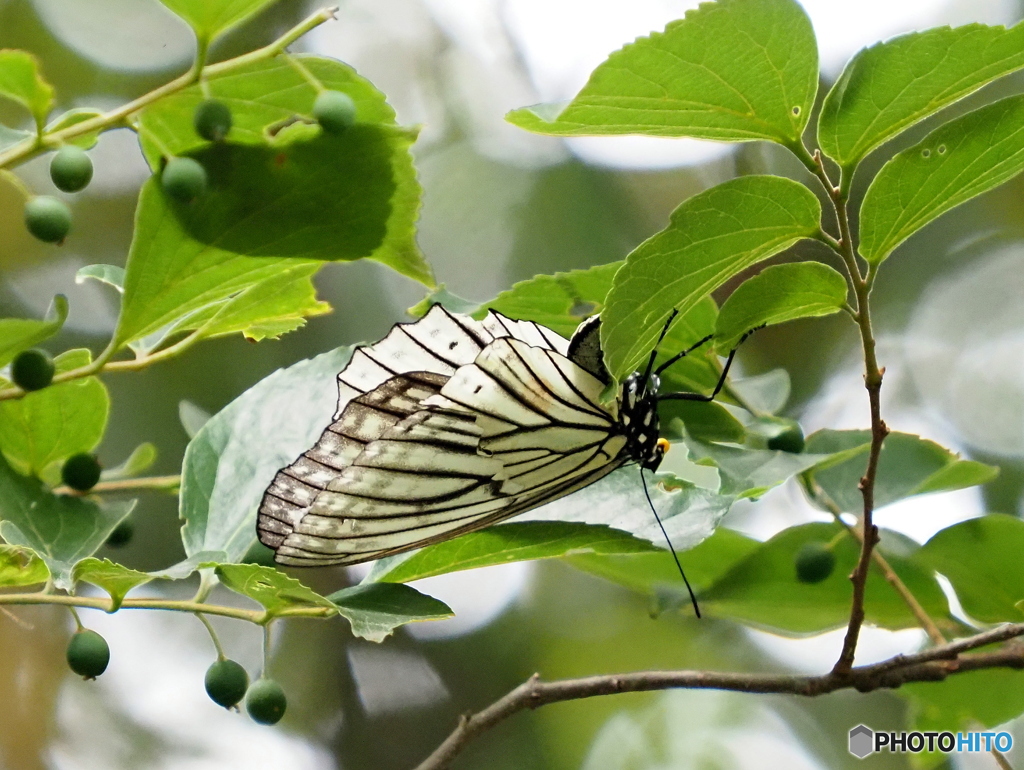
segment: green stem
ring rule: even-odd
[[[268,678],[271,642],[270,632],[271,622],[267,621],[263,627],[263,668],[261,674],[261,678]]]
[[[143,477],[110,481],[100,481],[93,488],[89,490],[88,494],[95,494],[125,492],[132,492],[138,490],[147,490],[168,491],[177,490],[181,485],[181,475],[167,475],[165,476]],[[54,494],[76,495],[81,493],[64,486],[60,486],[53,489]]]
[[[217,634],[212,626],[203,613],[198,612],[194,613],[206,628],[211,638],[216,650],[219,661],[224,661],[226,657]]]
[[[267,612],[261,608],[253,610],[209,604],[192,600],[177,600],[146,598],[124,599],[119,609],[137,609],[160,610],[222,616],[262,625],[268,622]],[[0,593],[0,605],[54,605],[101,610],[108,613],[113,612],[115,608],[110,598],[76,596],[63,594],[36,593]],[[283,609],[273,617],[322,618],[329,617],[336,613],[329,607],[294,607]]]
[[[68,142],[77,137],[126,125],[130,116],[160,99],[178,92],[194,84],[202,71],[206,77],[221,75],[246,66],[278,56],[292,43],[318,26],[333,18],[337,8],[332,7],[319,10],[295,26],[269,45],[235,58],[199,69],[195,64],[187,72],[162,86],[130,102],[98,116],[50,133],[44,133],[25,140],[0,153],[0,169],[21,164],[42,153]]]
[[[69,606],[68,608],[73,617],[79,632],[85,630],[85,626],[84,626],[78,613],[73,606]]]

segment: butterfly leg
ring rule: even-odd
[[[659,396],[657,400],[682,400],[704,402],[709,402],[715,399],[722,389],[727,379],[729,371],[734,360],[737,351],[740,345],[752,334],[756,331],[765,327],[762,325],[747,332],[742,336],[736,346],[730,352],[720,377],[712,393],[708,395],[688,392],[674,393]],[[698,345],[702,344],[707,340],[702,340]]]

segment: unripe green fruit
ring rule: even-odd
[[[72,218],[70,209],[61,201],[51,196],[36,196],[27,202],[24,209],[26,227],[33,236],[42,241],[49,243],[61,243],[70,231]]]
[[[208,141],[219,142],[226,137],[232,126],[232,115],[229,107],[221,101],[211,99],[201,102],[197,107],[193,116],[193,124],[197,134]]]
[[[796,555],[795,564],[797,577],[800,582],[812,584],[818,583],[829,577],[834,570],[836,559],[830,548],[826,544],[818,542],[808,542],[803,545]]]
[[[341,133],[356,122],[356,106],[352,98],[343,92],[335,91],[324,91],[317,96],[313,108],[313,115],[325,131],[335,134]]]
[[[210,666],[205,675],[205,688],[208,695],[214,702],[225,708],[231,708],[238,704],[245,696],[249,686],[249,677],[244,668],[238,663],[229,659],[217,661]]]
[[[77,674],[87,679],[94,679],[100,675],[106,670],[110,657],[110,652],[106,641],[101,635],[94,631],[86,629],[78,631],[71,637],[67,649],[66,656],[69,667]]]
[[[46,351],[39,349],[30,349],[21,352],[14,359],[11,366],[11,373],[13,381],[16,385],[26,391],[36,391],[49,386],[52,381],[55,371],[54,361]]]
[[[132,538],[134,534],[134,524],[131,518],[127,518],[122,521],[112,530],[105,543],[107,546],[117,548],[126,545]]]
[[[285,693],[279,684],[274,680],[266,678],[260,678],[250,686],[246,695],[245,703],[246,709],[251,718],[258,723],[269,725],[275,724],[280,721],[286,711],[287,703]]]
[[[91,180],[93,175],[93,165],[91,160],[84,150],[74,145],[67,145],[58,150],[51,161],[50,168],[51,179],[57,188],[65,192],[76,192],[85,188]]]
[[[785,420],[786,426],[781,432],[768,439],[767,444],[768,449],[785,451],[792,453],[799,453],[803,451],[805,446],[805,441],[803,432],[799,424],[791,420]]]
[[[80,453],[67,458],[61,470],[61,477],[64,484],[73,489],[83,492],[90,490],[100,480],[101,467],[96,457],[88,453]]]
[[[173,199],[182,203],[189,203],[196,199],[206,190],[207,178],[206,172],[202,165],[194,159],[185,157],[175,157],[168,161],[161,175],[161,183],[166,194]]]

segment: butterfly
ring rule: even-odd
[[[722,389],[736,350],[729,355],[713,394],[658,393],[660,373],[711,339],[709,335],[654,369],[657,344],[644,371],[629,375],[612,401],[602,401],[602,394],[612,380],[603,362],[599,315],[585,320],[569,340],[539,324],[508,318],[492,310],[480,322],[435,304],[419,321],[395,325],[381,342],[356,348],[347,366],[338,374],[339,400],[334,419],[314,446],[277,474],[263,496],[256,524],[260,541],[275,551],[277,563],[295,566],[349,565],[401,553],[486,527],[579,490],[629,462],[656,471],[669,445],[659,436],[658,401],[673,399],[712,401]],[[675,316],[674,311],[661,333],[660,345]]]

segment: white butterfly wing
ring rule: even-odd
[[[598,398],[605,384],[567,359],[568,341],[544,327],[491,314],[481,324],[444,312],[467,335],[459,343],[489,341],[479,349],[472,363],[462,364],[440,385],[441,375],[413,372],[395,375],[345,405],[338,420],[311,451],[280,473],[266,496],[260,519],[261,540],[276,549],[279,563],[306,565],[355,563],[406,550],[489,525],[586,486],[622,464],[625,439],[616,432],[617,411],[601,406]],[[439,312],[435,309],[416,324],[395,327],[437,357],[450,345],[443,332],[432,338],[417,326]],[[358,365],[376,373],[365,361],[394,371],[397,345],[380,347],[397,336],[395,331],[361,357]],[[328,436],[332,431],[361,444],[356,455],[324,457],[338,441]],[[338,379],[353,389],[373,382],[367,373],[349,377],[347,368]],[[330,470],[311,478],[305,468],[322,456]],[[469,343],[455,349],[469,351]]]

